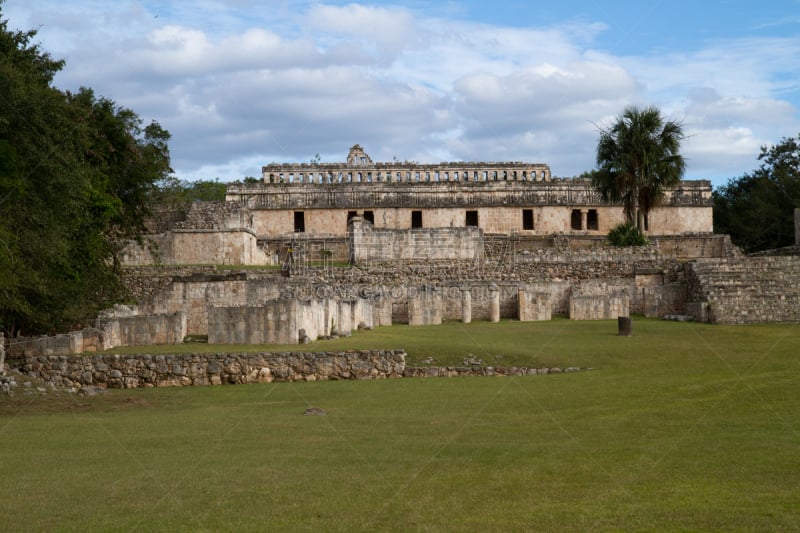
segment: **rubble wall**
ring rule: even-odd
[[[25,356],[16,367],[26,374],[61,386],[72,387],[95,386],[103,388],[125,388],[253,383],[267,383],[275,381],[308,381],[350,379],[382,379],[403,377],[406,355],[403,350],[363,350],[359,351],[303,353],[299,352],[272,353],[268,352],[248,353],[122,356],[118,355],[69,356]]]

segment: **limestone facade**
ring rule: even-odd
[[[427,165],[407,162],[376,163],[356,144],[343,163],[274,164],[263,167],[263,183],[228,185],[225,202],[195,202],[184,219],[167,230],[150,236],[147,246],[132,243],[120,254],[123,265],[164,264],[209,264],[276,265],[285,260],[289,241],[316,242],[311,246],[331,260],[346,261],[355,258],[351,243],[341,243],[351,235],[350,222],[359,217],[376,232],[396,232],[414,230],[450,230],[453,243],[460,239],[468,248],[454,251],[453,258],[464,258],[474,253],[472,241],[459,238],[458,230],[480,230],[483,234],[542,240],[557,235],[601,239],[614,227],[624,221],[622,206],[605,203],[587,179],[554,179],[547,165],[535,163],[454,162]],[[646,222],[650,238],[713,234],[711,186],[709,181],[686,181],[667,191],[661,205],[650,212]],[[438,253],[437,248],[420,246],[419,236],[394,234],[390,239],[394,258],[426,258]],[[361,254],[371,258],[375,253],[375,247]],[[153,228],[164,229],[165,224],[154,224]]]
[[[421,164],[405,162],[374,163],[359,145],[354,145],[345,163],[272,164],[262,167],[263,183],[252,185],[230,185],[225,200],[251,211],[254,232],[262,238],[298,233],[333,236],[346,234],[350,218],[359,216],[371,222],[376,229],[392,229],[477,227],[488,233],[542,235],[562,233],[574,235],[603,235],[625,220],[620,206],[605,203],[587,179],[553,179],[548,165],[536,163],[453,162],[434,164]],[[710,181],[683,181],[679,186],[667,191],[662,205],[650,213],[647,222],[649,233],[660,235],[681,235],[713,232]]]

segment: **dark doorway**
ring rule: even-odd
[[[412,211],[411,216],[411,228],[423,228],[422,215],[422,211]]]
[[[582,226],[582,218],[580,210],[574,209],[571,213],[571,230],[579,230],[583,229]]]
[[[374,225],[374,212],[372,211],[364,211],[363,217],[365,221],[367,221],[372,224]]]
[[[468,227],[479,227],[479,218],[478,211],[474,210],[469,210],[471,211],[466,211],[465,224]]]
[[[300,211],[294,211],[294,232],[305,232],[305,227],[304,212]]]
[[[587,217],[587,230],[599,230],[599,223],[597,210],[589,209]]]
[[[534,230],[534,224],[533,209],[524,209],[522,213],[522,218],[523,230]]]

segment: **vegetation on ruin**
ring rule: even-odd
[[[155,206],[165,206],[180,211],[188,211],[189,206],[195,201],[214,202],[224,202],[228,184],[215,180],[198,180],[194,181],[182,180],[170,174],[160,181],[150,194],[150,201]]]
[[[647,239],[641,231],[630,222],[626,222],[615,227],[608,233],[608,241],[613,246],[643,246],[647,244]]]
[[[715,326],[634,319],[633,337],[616,337],[616,321],[581,322],[569,321],[431,326],[414,328],[384,327],[346,339],[354,348],[371,339],[416,351],[408,342],[420,337],[420,351],[444,362],[465,356],[464,350],[486,359],[513,347],[516,360],[594,368],[577,373],[513,378],[435,378],[121,390],[86,399],[73,395],[19,396],[0,400],[2,484],[0,506],[6,531],[80,530],[205,531],[449,531],[591,531],[596,530],[789,531],[800,522],[800,496],[796,476],[800,445],[800,398],[796,392],[800,340],[796,325]],[[326,416],[303,416],[309,406],[325,409]]]
[[[730,234],[732,242],[749,252],[774,249],[794,244],[794,209],[800,207],[800,136],[797,138],[784,138],[776,145],[762,148],[758,159],[763,162],[759,168],[738,178],[729,180],[727,184],[714,191],[714,232]]]
[[[115,257],[123,243],[143,231],[149,193],[155,184],[170,173],[167,131],[154,122],[145,126],[135,113],[106,98],[97,97],[90,88],[81,88],[77,93],[63,92],[52,86],[53,78],[65,63],[54,59],[34,42],[36,31],[10,31],[5,20],[0,21],[0,195],[0,329],[13,336],[16,332],[37,333],[68,329],[84,322],[120,297],[121,289]]]
[[[685,161],[680,152],[680,144],[684,136],[682,126],[679,122],[664,119],[657,108],[649,107],[642,109],[628,106],[611,126],[600,128],[596,159],[598,168],[590,174],[593,184],[605,201],[622,202],[626,220],[641,230],[646,230],[648,213],[659,203],[665,189],[678,184],[685,170]]]

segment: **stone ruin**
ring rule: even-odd
[[[621,215],[621,207],[602,204],[584,181],[554,179],[546,165],[518,163],[374,163],[360,146],[354,146],[345,164],[264,166],[264,184],[255,187],[232,184],[224,204],[198,204],[168,231],[151,235],[154,248],[128,247],[126,273],[137,306],[119,306],[101,314],[95,327],[54,337],[6,340],[6,358],[89,353],[119,346],[176,343],[195,335],[220,344],[300,344],[353,333],[356,329],[404,323],[412,325],[440,324],[445,321],[549,320],[556,314],[579,320],[614,319],[636,313],[649,317],[680,316],[711,323],[800,322],[800,255],[795,248],[760,257],[743,257],[725,236],[710,233],[710,184],[688,181],[669,193],[662,214],[652,217],[648,247],[614,248],[604,244],[605,223]],[[282,266],[278,269],[217,269],[215,265]],[[422,227],[415,227],[417,211],[421,212]],[[333,265],[335,261],[347,262],[348,268]],[[800,216],[795,217],[800,239]]]

